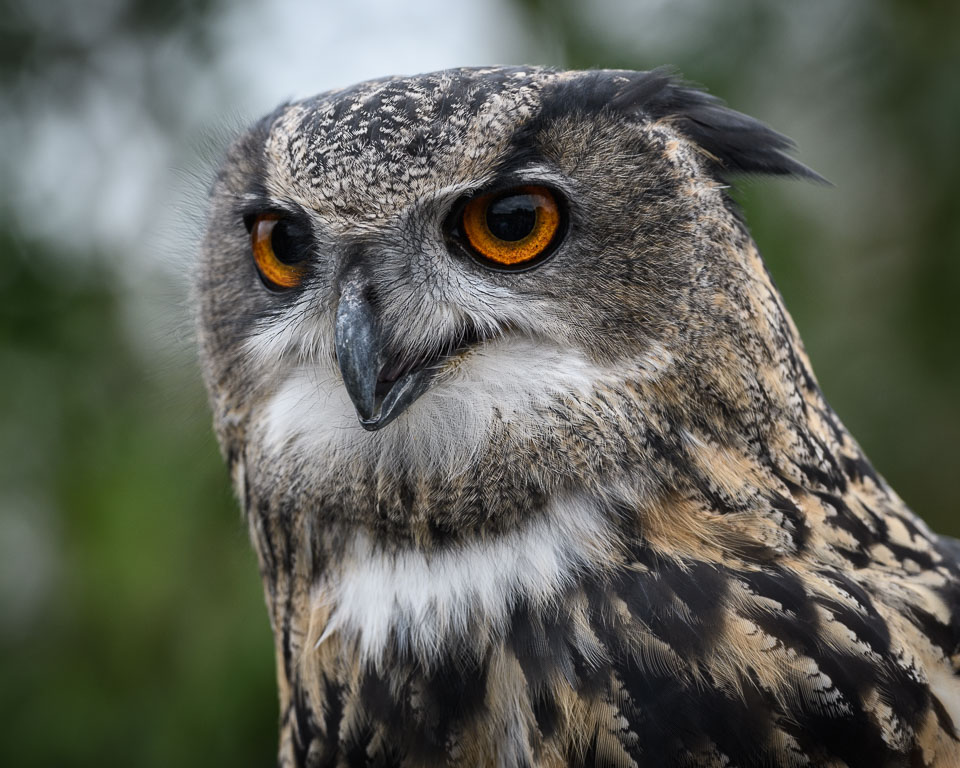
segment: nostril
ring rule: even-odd
[[[380,307],[379,295],[373,286],[368,283],[364,288],[362,295],[363,299],[369,303],[376,313],[379,311]]]

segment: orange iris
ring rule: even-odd
[[[463,214],[463,232],[469,244],[478,255],[494,264],[508,268],[522,266],[544,254],[554,241],[561,224],[561,214],[556,198],[550,190],[541,186],[528,185],[476,197],[466,204]]]
[[[280,219],[276,214],[260,214],[255,220],[251,230],[251,241],[254,260],[259,271],[265,281],[271,286],[277,289],[289,289],[297,287],[301,282],[306,271],[302,264],[288,264],[278,258],[274,250],[273,241],[273,232]]]

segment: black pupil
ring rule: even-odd
[[[529,235],[534,229],[536,222],[536,207],[531,196],[524,194],[503,196],[488,205],[486,216],[486,221],[488,229],[493,236],[504,241],[519,241]]]
[[[274,225],[270,233],[271,243],[274,254],[279,261],[285,264],[296,264],[306,259],[309,240],[309,234],[304,227],[296,222],[280,218]]]

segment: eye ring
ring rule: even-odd
[[[482,266],[498,271],[523,271],[538,265],[554,252],[566,230],[566,213],[559,196],[547,187],[539,185],[522,185],[479,195],[468,200],[460,212],[458,231],[468,251]]]
[[[304,259],[297,253],[289,253],[289,244],[278,253],[274,239],[278,233],[282,232],[286,221],[279,213],[262,213],[255,217],[250,227],[251,248],[254,262],[260,277],[267,288],[276,292],[285,291],[299,287],[306,274],[306,268],[303,263]]]

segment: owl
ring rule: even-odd
[[[876,472],[822,395],[798,335],[727,187],[743,173],[818,177],[789,155],[790,140],[666,72],[482,68],[377,80],[283,105],[232,142],[215,177],[194,283],[200,356],[218,438],[258,557],[277,654],[280,766],[715,767],[960,767],[960,545],[932,533]]]

